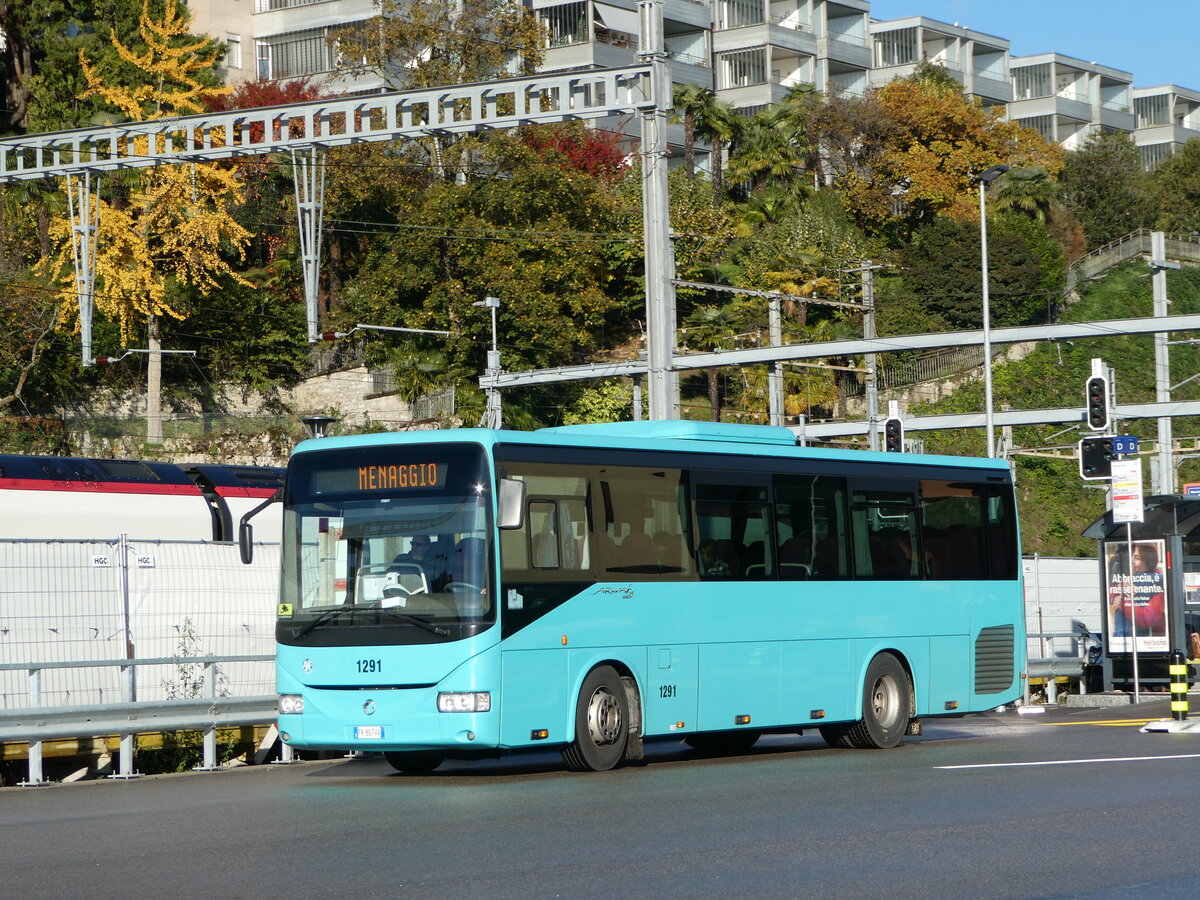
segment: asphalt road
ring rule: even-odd
[[[699,754],[675,743],[650,746],[648,765],[599,774],[568,774],[552,752],[446,765],[430,776],[396,775],[380,757],[243,768],[228,771],[0,790],[0,892],[9,897],[481,897],[961,897],[1200,897],[1200,867],[1191,825],[1200,809],[1200,735],[1140,734],[1137,726],[1167,713],[1162,701],[1109,711],[1056,709],[1038,717],[1004,713],[927,724],[925,734],[892,751],[831,750],[815,735],[765,737],[752,753],[723,757]]]

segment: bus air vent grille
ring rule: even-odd
[[[999,693],[1009,689],[1015,676],[1014,659],[1014,627],[1010,625],[982,628],[975,641],[975,694],[990,694]]]

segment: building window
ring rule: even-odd
[[[675,35],[666,36],[664,40],[665,48],[670,58],[679,62],[708,68],[709,63],[708,37],[705,31]]]
[[[325,2],[325,0],[255,0],[254,5],[254,13],[262,13],[266,12],[300,7],[321,2]]]
[[[1137,127],[1142,128],[1154,126],[1171,124],[1171,107],[1169,95],[1161,94],[1156,96],[1140,97],[1134,99],[1134,109],[1137,119]]]
[[[587,25],[586,2],[574,2],[541,9],[538,13],[544,32],[545,47],[551,48],[587,42],[589,37]]]
[[[765,6],[762,0],[721,0],[718,7],[717,30],[723,30],[765,23]]]
[[[1048,97],[1052,95],[1049,64],[1036,65],[1016,68],[1012,70],[1014,89],[1014,99],[1019,100]]]
[[[975,76],[988,78],[1001,81],[1006,80],[1005,67],[1005,54],[1001,52],[976,52],[973,57],[973,71]]]
[[[1055,119],[1054,115],[1044,115],[1018,119],[1016,120],[1019,125],[1036,130],[1042,137],[1051,142],[1057,142]]]
[[[833,15],[827,12],[826,25],[828,39],[863,47],[868,47],[866,25],[867,18],[863,13],[853,12],[849,15]]]
[[[881,67],[914,64],[917,60],[917,28],[907,28],[881,33],[875,37],[875,46],[876,66]]]
[[[257,74],[260,79],[283,79],[329,72],[350,62],[345,58],[345,53],[330,45],[328,38],[331,32],[363,27],[364,22],[356,22],[273,35],[256,41]]]
[[[750,49],[731,51],[718,54],[718,89],[726,89],[766,83],[766,47],[759,47]]]
[[[226,34],[226,44],[225,67],[232,69],[238,69],[242,68],[241,50],[241,42],[240,35]]]
[[[1161,165],[1171,154],[1171,144],[1167,143],[1147,145],[1140,147],[1144,171],[1152,171]]]

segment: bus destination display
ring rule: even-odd
[[[445,487],[448,467],[445,462],[423,461],[405,464],[374,464],[317,471],[312,474],[312,488],[318,493],[373,492]]]

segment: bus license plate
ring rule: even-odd
[[[375,725],[369,726],[355,726],[354,731],[354,738],[360,740],[378,740],[383,738],[383,726]]]

